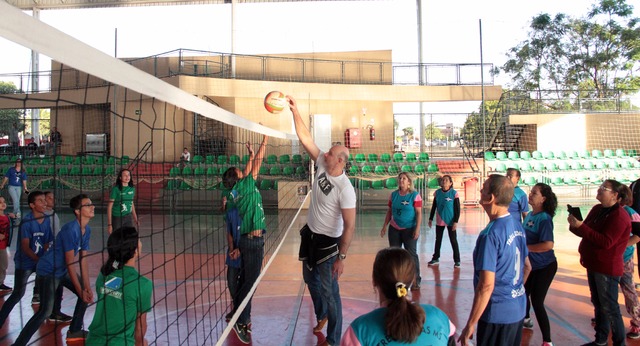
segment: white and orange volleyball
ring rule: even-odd
[[[264,106],[266,110],[273,114],[277,114],[284,110],[288,103],[286,97],[282,92],[278,91],[270,91],[265,97],[264,102]]]

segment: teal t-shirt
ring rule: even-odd
[[[237,194],[233,200],[233,202],[237,208],[241,218],[242,218],[242,224],[240,230],[240,234],[246,234],[256,230],[265,230],[266,228],[264,209],[261,195],[256,185],[256,181],[250,173],[249,175],[237,181],[233,188]]]
[[[99,346],[107,345],[111,346],[130,345],[135,345],[135,324],[138,314],[145,313],[151,310],[152,302],[153,284],[148,278],[141,276],[134,267],[126,266],[111,273],[105,279],[101,272],[96,281],[97,300],[95,313],[89,328],[89,334],[85,343],[88,346],[92,345]]]
[[[112,210],[112,215],[115,216],[120,217],[128,215],[132,213],[134,197],[135,195],[135,187],[125,186],[121,188],[114,186],[111,191],[110,198],[114,203]]]

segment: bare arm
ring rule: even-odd
[[[636,235],[632,235],[634,236],[631,236],[627,244],[627,246],[632,246],[640,242],[640,237]]]
[[[107,217],[107,221],[108,225],[107,230],[108,228],[108,233],[111,234],[113,229],[112,228],[112,213],[114,202],[114,200],[113,199],[109,199],[107,206],[107,214],[106,212]]]
[[[340,254],[347,254],[350,246],[351,241],[355,232],[355,228],[356,212],[355,207],[351,209],[342,209],[342,214],[344,225],[343,233],[340,238],[339,245],[339,250]],[[333,274],[338,280],[341,275],[344,268],[344,264],[342,260],[339,259],[334,262],[333,269]]]
[[[387,228],[389,223],[390,223],[392,212],[391,207],[389,207],[385,216],[385,219],[382,228],[380,232],[380,236],[383,238],[386,233]]]
[[[9,179],[5,176],[3,179],[1,185],[0,183],[0,188],[4,188],[4,187],[6,184],[8,180]]]
[[[463,345],[467,345],[467,341],[472,338],[477,323],[485,310],[494,289],[495,281],[495,273],[490,271],[482,270],[480,272],[479,281],[475,289],[474,297],[470,314],[466,325],[462,331],[458,340]]]
[[[136,226],[138,226],[138,219],[137,214],[135,208],[135,204],[136,203],[132,202],[132,213],[133,221]]]
[[[243,171],[243,176],[245,177],[249,175],[252,171],[253,164],[254,162],[255,154],[251,146],[251,144],[249,141],[246,143],[246,147],[248,151],[249,155],[249,159],[246,164],[245,168]]]
[[[79,262],[75,262],[74,250],[65,251],[65,261],[70,279],[79,299],[82,299],[86,303],[90,303],[93,299],[93,295],[90,288],[86,258],[87,253],[84,249],[80,251],[80,260]],[[76,267],[76,263],[80,266],[80,273],[82,280],[82,284],[78,279]]]
[[[528,255],[525,259],[524,268],[523,282],[524,284],[527,280],[530,273],[532,269],[532,267]]]
[[[554,246],[554,242],[552,241],[544,241],[539,243],[528,245],[527,245],[529,252],[539,253],[540,252],[545,252],[551,250]]]
[[[146,313],[140,313],[142,314],[138,314],[136,321],[134,334],[135,340],[135,345],[138,346],[144,346],[148,345],[148,344],[144,337],[146,333],[147,329],[147,324]]]
[[[268,141],[268,136],[264,135],[262,142],[254,159],[254,162],[252,166],[251,173],[252,174],[254,179],[258,178],[258,174],[264,158],[266,149],[266,145]]]
[[[301,143],[309,155],[312,160],[316,161],[319,154],[320,154],[320,150],[314,141],[308,129],[304,123],[300,115],[299,111],[297,107],[297,103],[293,97],[288,95],[287,99],[289,103],[290,109],[293,115],[293,119],[297,135]]]

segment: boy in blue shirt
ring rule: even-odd
[[[45,319],[54,311],[58,311],[60,302],[55,299],[55,292],[61,284],[78,296],[71,324],[67,333],[67,342],[86,339],[87,332],[82,330],[83,318],[87,305],[93,301],[93,295],[89,281],[87,257],[91,232],[88,223],[95,215],[95,208],[88,196],[84,194],[80,194],[71,199],[70,206],[74,212],[76,219],[64,225],[56,237],[53,247],[39,260],[36,273],[42,277],[40,293],[41,303],[40,308],[36,314],[29,320],[13,345],[26,345]],[[79,266],[81,275],[75,269]]]

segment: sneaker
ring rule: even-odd
[[[4,284],[0,284],[0,292],[5,292],[12,291],[12,288]]]
[[[553,343],[551,342],[544,342],[543,341],[542,346],[553,346]]]
[[[461,267],[461,263],[459,262],[455,262],[454,264],[454,268],[459,268]]]
[[[437,259],[432,259],[432,260],[428,262],[428,266],[435,266],[439,265],[439,260]]]
[[[67,330],[67,334],[66,338],[67,342],[72,341],[78,341],[86,339],[88,334],[88,331],[83,330],[80,330],[72,332]]]
[[[243,324],[236,323],[235,325],[234,323],[233,329],[238,338],[241,342],[245,344],[250,344],[251,340],[250,336],[247,330],[247,326]]]
[[[598,343],[594,341],[587,343],[580,346],[606,346],[607,344],[607,342],[602,343]]]
[[[317,324],[313,329],[313,331],[314,333],[321,332],[328,321],[328,317],[324,317],[323,319],[319,320],[318,320]]]
[[[34,305],[39,305],[40,303],[40,299],[39,294],[35,293],[37,294],[33,294],[32,301],[30,302]]]
[[[640,328],[638,327],[631,326],[629,331],[626,335],[626,337],[632,339],[636,339],[640,338]]]
[[[528,329],[532,329],[533,327],[533,322],[531,318],[525,318],[523,323],[523,327]]]
[[[61,312],[57,313],[53,313],[49,316],[48,320],[49,322],[64,323],[71,323],[72,319],[72,317],[65,314]]]

